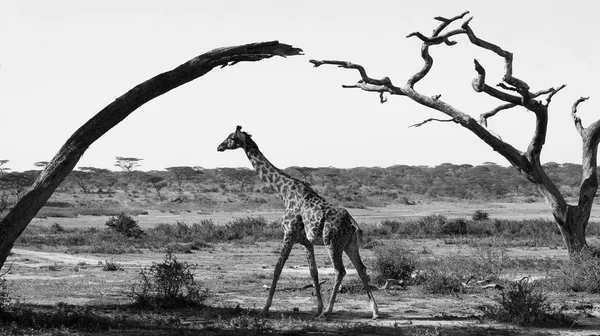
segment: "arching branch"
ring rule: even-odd
[[[39,210],[43,206],[54,191],[73,169],[83,154],[91,144],[145,103],[167,92],[204,75],[215,68],[235,65],[240,62],[253,62],[277,56],[285,57],[303,54],[301,49],[275,41],[269,41],[215,49],[192,59],[172,70],[158,75],[138,85],[108,105],[77,130],[66,142],[37,179],[29,190],[13,208],[0,223],[0,269],[4,263],[15,241]]]

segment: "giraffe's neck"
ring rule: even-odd
[[[297,188],[291,188],[291,186],[299,182],[294,179],[273,165],[260,151],[255,142],[250,139],[249,140],[244,149],[247,156],[252,165],[258,173],[260,179],[269,187],[284,199],[290,198],[292,193]]]

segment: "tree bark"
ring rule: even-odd
[[[302,50],[276,41],[270,41],[215,49],[192,59],[172,70],[158,75],[138,85],[104,108],[76,131],[66,142],[27,192],[15,205],[0,223],[0,269],[1,269],[15,241],[61,183],[73,169],[83,154],[91,144],[145,103],[177,87],[204,75],[216,67],[222,67],[234,65],[239,62],[251,62],[278,56],[284,57],[302,54]]]
[[[598,144],[600,140],[600,120],[586,128],[582,127],[580,119],[576,116],[577,105],[588,98],[581,98],[574,103],[571,113],[576,127],[583,139],[583,156],[582,161],[583,173],[578,205],[569,205],[553,181],[549,178],[540,162],[541,153],[547,136],[548,108],[553,96],[566,86],[564,85],[532,93],[528,84],[513,76],[513,54],[494,44],[478,38],[469,25],[472,18],[466,19],[459,28],[447,32],[443,31],[455,21],[462,20],[468,12],[449,19],[441,17],[434,18],[441,22],[430,37],[418,32],[411,33],[406,37],[416,37],[422,40],[421,55],[424,62],[423,67],[407,80],[406,86],[394,86],[390,78],[375,79],[368,76],[363,66],[346,61],[330,60],[309,60],[316,67],[327,65],[335,65],[342,68],[357,70],[362,78],[354,85],[343,85],[344,88],[356,88],[366,91],[379,93],[381,103],[387,101],[383,94],[406,96],[416,102],[446,114],[451,119],[441,119],[431,118],[413,126],[421,126],[431,121],[452,122],[459,124],[473,133],[489,146],[508,160],[529,181],[535,185],[544,197],[555,219],[571,257],[586,247],[585,232],[598,184],[596,169],[597,164],[596,159]],[[414,89],[415,85],[427,75],[433,66],[433,59],[429,53],[430,46],[443,44],[451,46],[458,43],[450,38],[465,34],[472,44],[492,52],[504,59],[504,69],[503,82],[496,85],[499,89],[489,86],[486,82],[486,71],[478,61],[474,60],[477,77],[471,82],[475,92],[486,94],[503,102],[501,105],[486,113],[481,114],[478,120],[441,100],[441,95],[427,96]],[[505,142],[487,127],[487,119],[502,111],[521,105],[536,116],[535,129],[527,149],[522,152]],[[545,102],[536,98],[547,94]]]

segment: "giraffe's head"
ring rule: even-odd
[[[246,148],[247,144],[250,140],[251,135],[245,132],[241,131],[242,126],[237,126],[235,132],[230,134],[222,143],[218,146],[217,151],[222,152],[226,150],[231,150],[241,148]]]

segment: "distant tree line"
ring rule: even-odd
[[[434,167],[424,166],[394,165],[386,168],[376,167],[360,167],[345,169],[330,167],[289,167],[284,170],[292,176],[308,183],[328,197],[340,200],[348,200],[363,197],[382,196],[404,200],[415,198],[435,199],[440,198],[492,200],[501,200],[511,197],[535,197],[539,195],[533,184],[527,182],[513,167],[505,167],[489,162],[479,165],[444,163]],[[165,188],[173,188],[184,189],[189,185],[201,186],[205,192],[268,192],[258,181],[255,171],[247,168],[223,168],[207,169],[197,166],[181,166],[169,167],[159,171],[143,171],[135,170],[141,159],[117,157],[117,162],[127,159],[132,159],[133,165],[119,165],[123,171],[113,171],[106,169],[91,167],[81,167],[72,171],[59,189],[78,189],[84,193],[101,193],[132,187],[146,187],[154,190],[159,198],[164,199],[161,191]],[[544,166],[550,177],[567,197],[576,195],[580,182],[581,164],[547,162]],[[33,170],[16,172],[4,167],[0,176],[0,193],[16,199],[29,187],[41,170]]]

